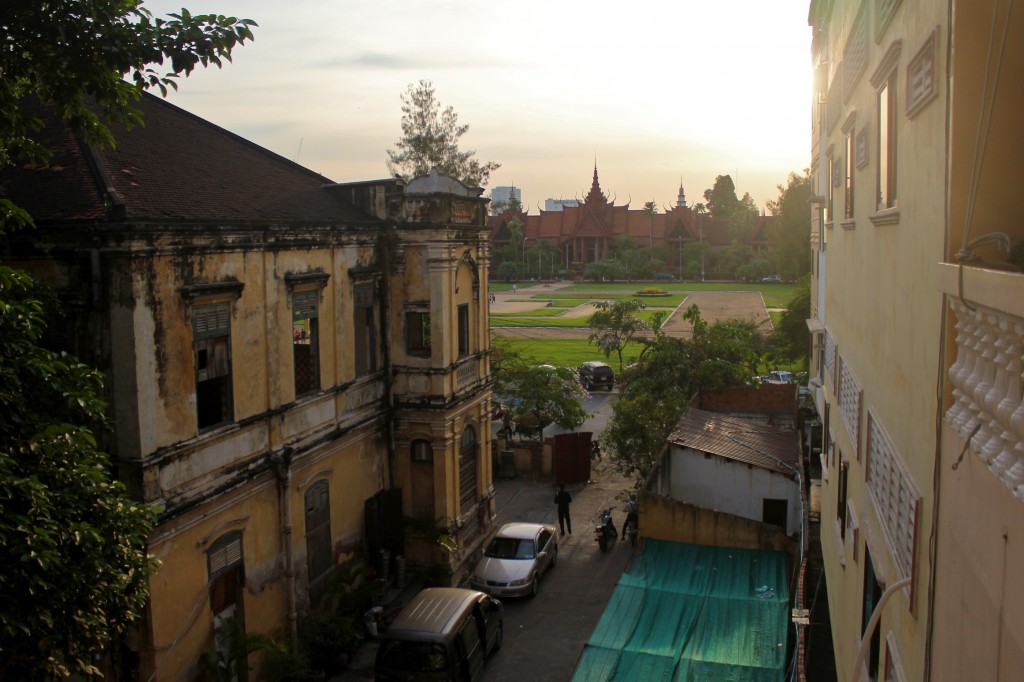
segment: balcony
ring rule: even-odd
[[[1024,501],[1024,346],[1024,274],[1000,271],[940,264],[940,285],[947,297],[955,324],[955,360],[948,370],[948,377],[952,390],[952,403],[945,414],[945,420],[967,442],[969,450],[986,464],[991,472],[1005,484],[1019,500]]]

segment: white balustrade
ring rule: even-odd
[[[956,318],[956,336],[957,356],[948,373],[953,389],[954,402],[945,415],[946,421],[965,439],[970,438],[969,447],[1018,498],[1024,501],[1024,374],[1024,321],[1001,313],[980,307],[972,308],[952,297],[950,304]]]

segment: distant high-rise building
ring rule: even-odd
[[[518,202],[522,203],[522,198],[521,189],[513,186],[496,186],[491,191],[491,199],[492,205],[500,203],[507,204],[513,196]]]
[[[549,198],[545,200],[545,211],[560,211],[565,207],[575,207],[579,205],[579,201],[576,199],[563,199]]]

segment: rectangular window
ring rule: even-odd
[[[883,590],[877,579],[874,569],[870,550],[865,550],[863,597],[862,628],[862,637],[866,632],[867,626],[881,597]],[[881,623],[877,621],[872,633],[866,662],[869,680],[878,680],[880,653],[880,637]]]
[[[431,317],[429,312],[414,312],[406,312],[407,352],[411,355],[429,357],[431,353]]]
[[[836,169],[835,167],[836,163],[834,158],[830,157],[828,160],[827,196],[826,212],[825,217],[825,223],[830,224],[834,217],[834,190],[833,186]],[[827,241],[823,235],[822,242]]]
[[[310,600],[315,603],[324,593],[331,568],[333,564],[332,544],[330,529],[330,511],[329,488],[326,479],[315,482],[305,493],[305,516],[308,586]]]
[[[840,536],[845,541],[847,520],[847,486],[848,462],[842,458],[841,451],[839,455],[840,460],[839,471],[839,477],[837,489],[837,517],[840,527]]]
[[[458,306],[458,356],[463,357],[469,354],[470,350],[470,326],[469,322],[470,318],[468,304],[463,304]]]
[[[916,535],[921,497],[896,450],[873,411],[869,415],[867,431],[866,485],[874,504],[900,574],[903,578],[913,576],[915,557]]]
[[[846,151],[845,166],[845,197],[844,218],[849,219],[854,218],[854,181],[855,161],[854,132],[851,130],[847,133],[845,147]]]
[[[377,329],[375,320],[376,302],[375,284],[370,283],[356,285],[354,292],[354,334],[355,370],[358,377],[377,370]]]
[[[292,297],[292,326],[295,393],[296,397],[319,390],[320,384],[318,323],[318,290],[295,292]]]
[[[192,317],[198,429],[203,430],[231,421],[233,417],[230,342],[230,304],[226,302],[194,306]]]
[[[878,191],[878,210],[896,207],[897,198],[896,151],[896,127],[897,97],[895,77],[891,77],[878,92],[878,175],[877,179]]]

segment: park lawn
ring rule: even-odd
[[[769,316],[772,322],[773,328],[777,329],[782,321],[783,311],[777,311],[773,310],[768,312]]]
[[[542,328],[546,327],[575,328],[584,328],[588,326],[586,317],[554,317],[532,316],[528,314],[499,314],[491,316],[491,328]]]
[[[562,315],[566,312],[566,308],[562,307],[540,307],[529,311],[507,312],[491,312],[490,316],[492,321],[496,319],[502,319],[520,317],[557,317]]]
[[[606,301],[637,300],[649,307],[661,307],[673,309],[688,297],[688,293],[672,293],[667,296],[641,296],[634,293],[604,293],[603,292],[585,292],[564,294],[560,292],[543,295],[540,300],[551,300],[554,306],[564,305],[568,307],[596,301]]]
[[[551,298],[565,294],[582,294],[589,291],[592,299],[595,293],[603,296],[605,291],[609,293],[609,299],[615,293],[614,299],[635,297],[632,292],[648,286],[653,286],[685,299],[686,292],[709,291],[761,291],[767,307],[786,307],[797,290],[797,284],[768,283],[716,282],[711,283],[689,282],[659,282],[655,283],[615,282],[611,283],[576,283],[560,289],[557,293],[551,293]]]
[[[565,311],[547,312],[552,309],[543,308],[535,311],[512,313],[492,313],[490,318],[491,328],[541,328],[548,327],[571,328],[589,328],[589,316],[577,317],[562,317],[556,316]],[[670,313],[669,309],[648,309],[636,312],[639,317],[650,325],[656,313]]]
[[[523,357],[532,360],[538,364],[547,364],[575,368],[587,361],[598,361],[607,362],[615,372],[619,373],[618,358],[614,353],[609,359],[595,346],[585,339],[533,339],[514,337],[505,337],[505,342]],[[622,360],[627,364],[637,358],[642,347],[638,344],[632,344],[627,347]]]

